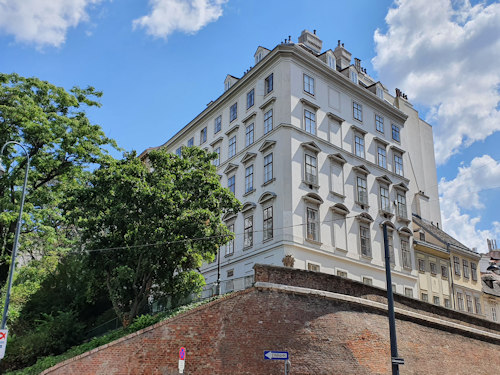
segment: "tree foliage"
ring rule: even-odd
[[[91,123],[85,113],[85,108],[99,106],[96,100],[102,94],[91,87],[84,89],[75,87],[68,92],[64,89],[36,78],[24,78],[14,74],[0,74],[0,148],[8,141],[16,141],[26,146],[31,162],[23,220],[21,251],[34,253],[67,246],[73,232],[64,224],[65,220],[60,209],[60,204],[85,176],[85,168],[91,163],[97,163],[107,157],[106,146],[116,147],[115,142],[107,137],[99,126]],[[16,224],[22,185],[26,160],[19,148],[9,145],[1,158],[8,171],[0,180],[0,285],[6,280]]]
[[[78,218],[76,224],[82,231],[82,239],[89,254],[89,269],[94,270],[96,278],[106,284],[115,311],[125,326],[144,309],[149,298],[161,299],[169,298],[174,302],[200,288],[204,280],[196,270],[203,262],[212,260],[219,246],[227,242],[232,235],[221,221],[222,215],[227,212],[237,212],[240,205],[232,193],[221,186],[216,170],[212,163],[214,156],[196,147],[183,149],[181,157],[159,150],[149,152],[147,165],[138,159],[135,154],[129,154],[122,160],[108,163],[95,171],[87,187],[78,192],[73,203],[73,216]]]

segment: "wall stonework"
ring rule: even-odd
[[[225,297],[86,353],[46,370],[43,374],[177,374],[178,349],[183,345],[188,350],[184,374],[283,374],[283,361],[264,360],[263,350],[285,350],[290,352],[293,374],[390,374],[388,320],[384,312],[370,305],[384,303],[384,291],[335,276],[278,267],[256,265],[255,270],[257,286]],[[491,369],[500,367],[500,326],[468,315],[454,312],[396,295],[396,307],[451,323],[464,322],[456,329],[443,329],[441,324],[396,314],[399,353],[406,363],[401,369],[401,374],[456,374],[489,373]],[[333,293],[346,293],[346,298],[334,298]],[[466,333],[467,329],[474,329],[484,334]]]

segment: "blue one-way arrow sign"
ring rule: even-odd
[[[288,360],[289,358],[289,353],[285,351],[264,351],[264,359],[269,360]]]

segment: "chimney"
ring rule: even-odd
[[[351,57],[352,57],[351,53],[347,51],[344,47],[344,45],[339,39],[338,44],[333,53],[339,65],[341,70],[351,65]]]
[[[358,72],[362,71],[361,70],[361,60],[357,58],[353,59],[355,60],[355,67]]]
[[[316,30],[314,30],[314,33],[311,33],[307,30],[303,30],[300,36],[299,37],[298,41],[311,50],[315,53],[318,54],[321,52],[322,48],[322,41],[318,38],[316,34]]]

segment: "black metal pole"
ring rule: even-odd
[[[217,282],[216,289],[216,295],[219,296],[220,294],[220,246],[218,247],[217,256],[217,279],[216,284]]]
[[[394,307],[394,303],[392,287],[391,272],[390,259],[388,239],[387,228],[386,224],[384,222],[383,227],[383,234],[384,240],[385,258],[386,276],[387,290],[388,312],[390,335],[391,357],[392,375],[399,375],[399,365],[393,360],[398,358],[397,343],[395,320]]]

